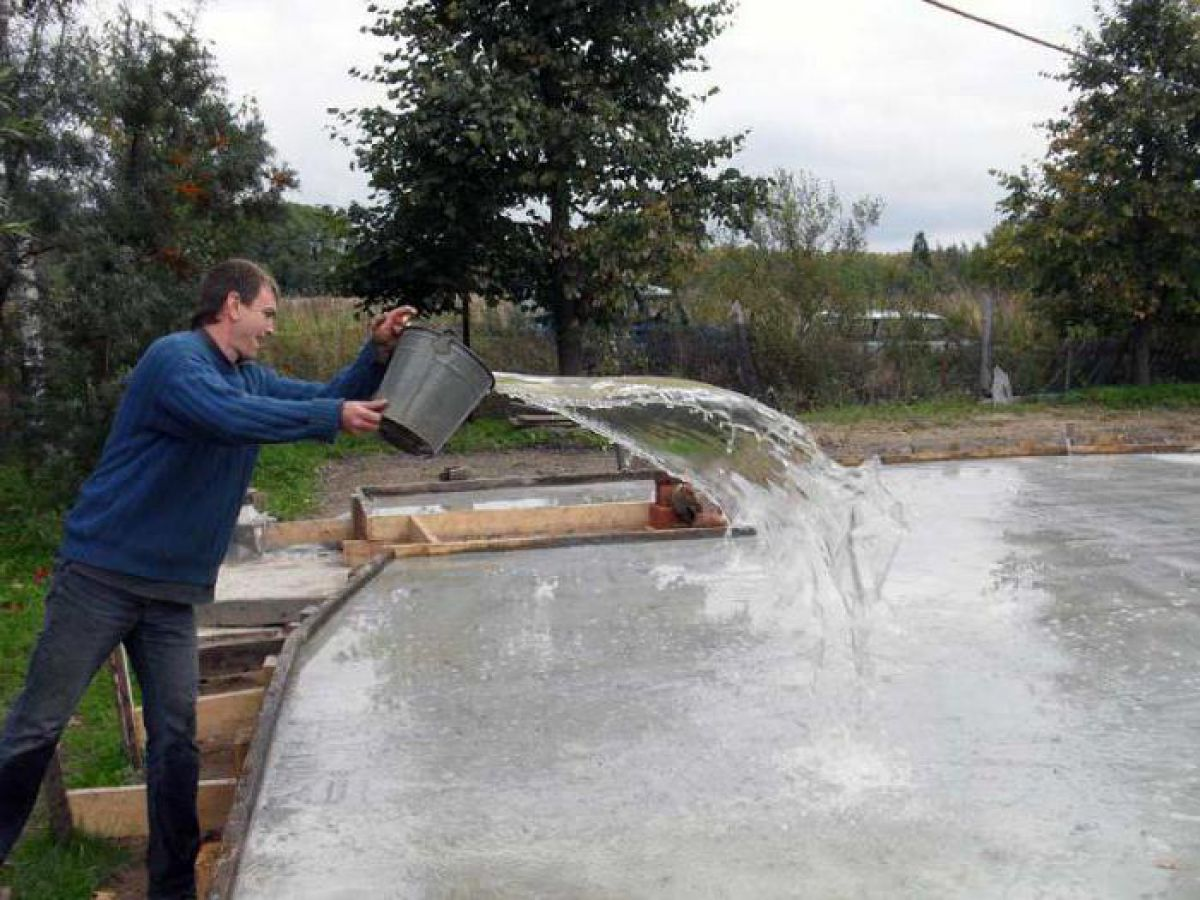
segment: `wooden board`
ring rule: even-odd
[[[633,501],[560,506],[457,510],[419,517],[419,528],[414,528],[412,515],[372,517],[368,522],[368,537],[372,541],[394,544],[420,543],[430,538],[443,542],[541,535],[562,535],[611,531],[625,531],[646,526],[649,518],[649,502]]]
[[[348,519],[329,518],[272,523],[264,527],[262,545],[264,549],[273,549],[300,544],[331,544],[354,537],[352,521]]]
[[[199,646],[199,662],[201,678],[210,679],[258,670],[266,658],[279,652],[282,646],[284,638],[281,634],[269,637],[251,636],[247,638],[238,637],[204,643]]]
[[[78,789],[66,792],[73,825],[76,829],[92,835],[109,838],[148,837],[145,785],[135,785],[111,788]],[[199,787],[198,804],[201,832],[219,830],[224,824],[234,799],[237,783],[235,778],[202,780]]]
[[[229,600],[199,605],[196,609],[197,626],[245,627],[280,626],[299,621],[304,611],[310,607],[317,607],[328,598],[322,596],[298,596],[294,597],[266,598],[259,600]]]
[[[230,744],[235,742],[238,736],[253,728],[263,701],[264,688],[257,687],[244,690],[198,697],[197,704],[196,741],[201,744]],[[135,717],[136,735],[139,746],[145,747],[145,729],[141,707],[137,707]]]

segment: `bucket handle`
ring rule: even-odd
[[[450,354],[455,343],[458,339],[454,331],[450,329],[445,329],[438,333],[438,339],[435,343],[434,348],[435,353],[442,356]]]

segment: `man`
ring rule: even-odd
[[[250,261],[232,259],[218,265],[204,278],[192,330],[161,337],[148,348],[131,375],[100,460],[64,522],[64,536],[47,598],[44,625],[31,658],[24,689],[10,711],[0,743],[0,862],[8,855],[34,805],[39,785],[62,731],[98,666],[123,641],[141,685],[147,738],[146,773],[150,839],[147,856],[150,900],[195,897],[194,866],[200,838],[196,809],[200,758],[194,736],[198,669],[194,606],[211,601],[218,568],[227,548],[261,443],[335,438],[339,430],[355,434],[377,431],[386,400],[367,400],[378,387],[396,341],[415,310],[403,306],[377,318],[358,358],[326,384],[287,379],[254,362],[263,340],[274,332],[279,290],[270,275]]]

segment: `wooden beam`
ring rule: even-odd
[[[397,558],[447,555],[472,552],[498,552],[528,549],[577,546],[638,541],[663,541],[721,537],[725,536],[740,537],[754,534],[754,529],[742,527],[731,529],[720,527],[684,527],[669,529],[638,529],[623,531],[552,535],[539,535],[460,541],[451,541],[434,544],[417,544],[395,545],[384,548],[393,551]]]
[[[649,503],[644,501],[522,508],[479,509],[451,511],[426,518],[424,523],[428,531],[442,541],[488,539],[540,535],[557,535],[611,531],[628,531],[646,526],[649,519]]]
[[[420,539],[416,542],[433,543],[439,543],[439,538],[431,532],[422,518],[418,516],[412,516],[410,519],[411,530],[416,538]]]
[[[400,542],[408,542],[414,539],[413,530],[411,522],[412,516],[408,514],[369,516],[365,523],[365,539],[373,541]]]
[[[108,666],[113,678],[117,708],[123,746],[131,766],[135,769],[141,769],[143,763],[140,745],[136,738],[136,731],[140,718],[135,713],[135,707],[127,653],[122,643],[108,657]]]
[[[298,621],[304,611],[310,607],[318,606],[326,600],[326,596],[300,596],[292,597],[267,598],[254,600],[228,600],[199,605],[196,609],[197,624],[201,626],[240,627],[279,626]]]
[[[361,491],[356,491],[351,498],[351,509],[352,537],[356,539],[368,539],[368,514],[366,498]]]
[[[391,554],[382,543],[365,540],[348,540],[343,542],[342,548],[344,561],[352,570],[372,562],[375,557],[382,553]]]
[[[234,743],[238,734],[249,728],[253,728],[263,701],[264,688],[258,687],[244,690],[199,697],[196,704],[196,739],[198,743],[210,745]],[[142,709],[138,706],[136,720],[136,736],[139,746],[145,746],[146,737]]]
[[[282,634],[269,637],[228,638],[218,641],[201,644],[199,649],[200,678],[211,678],[257,671],[268,656],[278,653],[284,641]]]
[[[88,834],[109,838],[132,838],[148,836],[145,785],[71,790],[66,793],[73,827]],[[201,832],[219,830],[226,820],[235,795],[237,780],[230,778],[202,780],[199,785],[198,804]]]
[[[265,526],[263,534],[262,545],[265,549],[274,549],[299,544],[330,544],[354,537],[353,524],[350,519],[334,518],[272,523]]]
[[[64,843],[69,839],[72,827],[72,820],[61,765],[61,748],[57,748],[51,758],[41,785],[40,794],[52,836],[59,843]]]

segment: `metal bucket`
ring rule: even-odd
[[[377,396],[389,400],[380,428],[380,435],[390,443],[407,452],[422,455],[435,455],[493,387],[496,381],[487,366],[468,348],[452,334],[410,324],[402,331]]]

